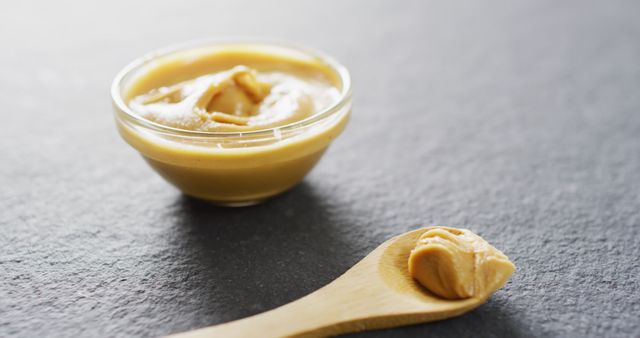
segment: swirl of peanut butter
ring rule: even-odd
[[[269,128],[284,125],[304,119],[325,108],[337,100],[338,92],[336,88],[325,83],[311,79],[304,79],[290,73],[276,71],[260,73],[248,67],[240,65],[227,70],[200,76],[194,79],[178,83],[170,86],[154,89],[147,93],[133,98],[129,104],[133,111],[147,119],[171,127],[188,130],[221,132],[232,131],[245,131]]]
[[[443,227],[432,227],[422,234],[410,255],[408,264],[410,274],[427,289],[437,295],[449,299],[464,299],[473,297],[482,298],[487,297],[505,284],[516,268],[507,256],[480,237],[468,230]]]

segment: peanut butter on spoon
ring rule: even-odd
[[[429,227],[420,237],[409,258],[408,265],[410,274],[425,287],[436,295],[448,299],[464,299],[474,297],[483,298],[491,294],[504,285],[515,270],[515,266],[503,253],[469,230],[444,227]]]

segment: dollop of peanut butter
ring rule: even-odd
[[[468,230],[445,227],[431,227],[421,235],[409,258],[408,265],[410,274],[421,284],[430,291],[439,296],[448,299],[464,299],[474,297],[482,298],[487,297],[505,284],[515,270],[515,266],[504,254],[477,235]]]
[[[208,131],[235,131],[252,130],[282,125],[303,119],[322,109],[337,97],[336,89],[318,81],[301,79],[293,74],[282,72],[268,72],[259,74],[255,69],[239,65],[224,71],[203,75],[196,78],[169,86],[154,89],[147,93],[133,98],[129,104],[136,113],[152,121],[165,125],[182,129]]]
[[[269,83],[261,82],[256,79],[256,71],[244,66],[237,66],[232,69],[224,72],[211,75],[202,76],[194,80],[182,82],[172,86],[159,88],[137,98],[136,103],[148,109],[159,109],[164,106],[184,103],[180,108],[187,109],[200,116],[203,121],[209,120],[224,123],[229,123],[239,125],[246,125],[248,121],[247,117],[256,114],[258,105],[268,94],[271,88]]]

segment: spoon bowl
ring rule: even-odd
[[[300,299],[272,310],[246,318],[222,324],[171,336],[175,338],[250,337],[327,337],[352,332],[395,327],[444,319],[460,315],[473,309],[484,303],[490,294],[459,300],[449,300],[438,297],[422,286],[409,275],[408,262],[409,256],[419,238],[427,229],[418,229],[392,238],[382,244],[341,276],[322,288]]]

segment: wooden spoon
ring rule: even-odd
[[[253,337],[324,337],[359,331],[387,328],[432,321],[458,316],[484,303],[490,294],[459,300],[448,300],[436,296],[423,287],[410,276],[408,269],[408,258],[418,239],[427,229],[419,229],[395,237],[382,244],[341,276],[326,286],[300,299],[272,310],[246,318],[189,332],[172,335],[173,338]]]

